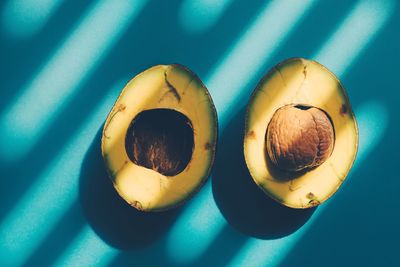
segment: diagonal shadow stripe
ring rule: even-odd
[[[219,50],[224,50],[236,33],[231,30],[231,26],[239,30],[244,26],[239,20],[235,20],[237,7],[232,10],[227,10],[226,20],[231,22],[228,28],[218,29],[226,34],[222,38],[218,31],[205,34],[205,38],[211,38],[217,41],[204,64],[199,64],[203,51],[210,49],[209,44],[200,42],[195,37],[188,37],[178,31],[173,30],[179,26],[169,19],[165,22],[166,18],[163,10],[170,8],[174,11],[172,3],[160,9],[158,3],[151,3],[145,9],[144,14],[140,16],[135,24],[128,29],[129,33],[121,41],[99,70],[87,78],[88,82],[83,85],[79,94],[73,98],[54,124],[49,129],[41,140],[23,160],[25,168],[19,168],[20,162],[1,166],[4,175],[14,177],[13,186],[9,187],[9,179],[2,180],[5,186],[0,186],[0,192],[4,197],[0,212],[0,218],[14,206],[18,199],[29,187],[35,179],[29,179],[38,176],[43,168],[43,162],[48,162],[60,152],[62,144],[68,143],[72,136],[76,134],[85,117],[91,112],[92,108],[121,75],[129,77],[134,73],[146,68],[150,65],[175,60],[192,65],[200,72],[204,72],[210,62],[215,61]],[[168,42],[160,49],[159,44],[164,40],[174,37],[186,44],[185,48],[175,47]],[[252,7],[241,13],[244,21],[259,7],[255,2]],[[155,24],[153,16],[161,17]],[[136,41],[136,36],[144,36],[140,40]],[[193,55],[193,49],[199,52]],[[159,24],[165,25],[160,29]],[[152,16],[145,15],[151,12]],[[151,36],[148,32],[154,32]],[[158,13],[153,12],[156,9]],[[233,23],[234,19],[237,24]],[[172,11],[167,14],[172,14]]]
[[[48,234],[48,237],[37,247],[35,251],[25,262],[23,266],[25,267],[34,266],[53,266],[58,256],[64,251],[67,246],[82,229],[86,225],[86,221],[83,215],[82,210],[79,203],[76,200],[63,215],[57,223],[57,226],[52,229]]]
[[[118,252],[118,250],[111,248],[101,241],[99,237],[93,233],[93,229],[89,225],[84,225],[84,228],[78,234],[56,261],[54,265],[57,266],[63,266],[67,267],[72,266],[96,266],[100,267],[104,266],[108,266],[108,264]]]
[[[331,199],[322,206],[317,209],[314,217],[304,225],[301,231],[282,239],[277,240],[273,242],[266,242],[262,240],[250,239],[244,244],[242,249],[228,264],[232,266],[239,266],[250,259],[255,266],[264,266],[262,265],[274,266],[278,264],[285,256],[293,245],[311,226],[319,217],[327,205],[334,201]],[[371,144],[379,142],[380,135],[373,135],[369,137],[372,142],[368,144],[361,145],[359,146],[367,149],[360,149],[359,154],[359,159],[365,158],[367,153],[372,150]],[[371,125],[377,124],[380,119],[379,115],[374,122],[370,117],[368,122],[360,118],[361,123],[365,128],[360,127],[360,132],[365,134],[365,133]],[[362,117],[364,117],[365,111],[366,110],[357,112]],[[352,174],[357,167],[357,164],[353,169]],[[358,166],[362,160],[358,160]],[[349,180],[352,175],[350,174]]]
[[[55,219],[57,218],[53,218],[53,220]],[[76,131],[79,132],[81,131]],[[51,227],[50,226],[50,228],[51,228]]]
[[[396,236],[400,236],[398,225],[399,218],[394,211],[398,202],[398,182],[395,156],[400,146],[397,137],[399,121],[395,115],[398,109],[397,77],[395,65],[400,56],[396,51],[400,41],[393,37],[400,23],[400,10],[398,6],[394,11],[395,12],[384,31],[366,56],[357,64],[354,74],[353,83],[371,100],[366,103],[362,103],[360,107],[364,114],[360,128],[365,128],[364,135],[360,135],[360,147],[365,147],[369,150],[357,158],[358,162],[367,161],[353,172],[353,177],[331,205],[321,213],[319,220],[313,223],[312,232],[308,228],[306,232],[292,248],[286,258],[282,260],[280,266],[287,266],[296,261],[307,261],[311,267],[315,265],[343,240],[347,241],[341,245],[341,258],[346,258],[346,265],[387,266],[397,266]],[[312,250],[321,239],[331,241],[319,249],[319,253],[314,257],[300,254],[307,250]],[[337,259],[333,259],[328,265],[334,266],[339,264]],[[375,135],[382,135],[384,131],[384,136],[380,138],[369,138]],[[334,235],[328,230],[333,228],[336,230]]]
[[[3,170],[3,174],[14,177],[13,182],[13,187],[7,187],[11,180],[5,179],[0,182],[6,185],[0,187],[0,192],[4,197],[4,206],[0,206],[0,218],[11,209],[18,199],[29,187],[35,180],[29,178],[38,176],[48,162],[61,152],[62,146],[70,141],[84,121],[85,116],[92,112],[94,105],[106,95],[108,89],[112,87],[117,79],[121,77],[121,73],[126,69],[115,67],[114,62],[119,60],[113,59],[118,55],[114,52],[104,59],[109,63],[104,64],[96,71],[91,75],[86,78],[87,82],[83,83],[79,93],[67,103],[65,109],[62,110],[56,121],[52,124],[38,143],[22,160],[11,164],[6,164],[0,161],[0,165]],[[136,23],[127,29],[132,32],[137,32]],[[140,51],[138,51],[131,55],[139,59]],[[25,168],[18,168],[23,161]]]
[[[282,246],[284,243],[285,242],[282,242]],[[120,261],[116,260],[118,261],[115,262],[122,262]],[[277,245],[279,244],[274,244]],[[276,242],[275,241],[275,243],[276,243]],[[214,252],[215,252],[215,251],[214,250]]]
[[[285,42],[287,37],[295,30],[297,25],[301,20],[312,9],[315,2],[311,1],[294,5],[289,1],[277,1],[266,4],[258,16],[249,26],[247,31],[243,34],[226,54],[224,58],[220,61],[206,80],[207,84],[214,95],[215,103],[219,115],[220,129],[224,129],[229,117],[234,114],[232,110],[241,106],[235,104],[235,100],[242,95],[240,88],[246,88],[259,71],[260,66],[266,63],[276,51],[281,43]],[[168,247],[171,251],[171,257],[180,263],[188,264],[195,261],[207,248],[226,224],[212,198],[211,185],[206,185],[189,209],[178,220],[168,235]],[[185,253],[174,254],[173,249],[176,245],[185,248]],[[271,25],[276,26],[264,37],[265,28]],[[197,239],[186,239],[190,235],[195,235]],[[231,103],[227,104],[230,99],[236,99]]]
[[[63,151],[53,160],[41,175],[18,202],[15,207],[3,220],[0,225],[0,251],[1,255],[0,259],[3,265],[17,265],[25,260],[41,242],[63,214],[78,196],[78,179],[72,179],[79,176],[79,164],[83,158],[86,146],[96,133],[94,129],[98,127],[99,122],[106,114],[116,96],[117,90],[112,90],[95,109],[95,112],[88,118],[73,140],[64,147]],[[38,227],[42,225],[46,225],[46,227]],[[120,88],[119,84],[116,88]]]
[[[15,42],[15,40],[10,40],[4,32],[0,31],[0,53],[2,60],[0,63],[0,68],[8,71],[6,72],[1,72],[0,77],[2,81],[2,88],[0,91],[0,113],[3,113],[10,100],[15,98],[21,91],[29,80],[37,74],[37,70],[43,67],[43,60],[53,54],[64,38],[65,34],[69,34],[73,31],[75,22],[88,8],[93,0],[86,1],[72,0],[70,1],[64,1],[58,9],[53,14],[46,25],[36,34],[27,40],[20,42]],[[0,6],[0,12],[4,10],[6,2],[4,0],[4,6]]]
[[[0,156],[3,161],[12,162],[22,158],[38,142],[50,125],[55,120],[65,104],[78,90],[81,84],[96,68],[123,34],[131,22],[141,10],[146,0],[129,3],[121,1],[101,0],[94,4],[78,23],[74,31],[63,43],[38,74],[27,86],[21,94],[5,109],[5,113],[0,116],[0,126],[5,129],[0,136]]]
[[[330,40],[338,41],[337,36],[342,37],[344,36],[343,31],[348,31],[347,29],[352,26],[356,25],[360,26],[357,22],[361,22],[369,11],[369,23],[361,25],[361,28],[357,28],[353,27],[352,29],[358,31],[356,35],[360,36],[360,31],[363,38],[361,39],[355,39],[356,45],[352,46],[350,43],[351,48],[357,48],[352,54],[342,53],[337,54],[347,57],[348,61],[344,61],[343,58],[334,58],[343,64],[341,65],[334,65],[336,61],[322,62],[330,66],[336,66],[336,70],[343,75],[348,71],[350,67],[358,57],[362,55],[362,53],[370,43],[371,40],[375,38],[377,34],[387,22],[391,15],[391,5],[374,6],[378,3],[374,2],[373,4],[360,1],[354,8],[351,13],[347,16],[342,25],[339,29],[344,29],[341,31],[337,31]],[[266,263],[273,265],[278,264],[283,257],[288,253],[289,249],[301,235],[300,233],[288,238],[287,242],[281,243],[279,247],[281,251],[280,255],[273,256],[271,244],[266,243],[256,240],[250,240],[243,250],[229,263],[232,265],[239,265],[252,258],[255,265],[268,264]],[[321,50],[317,54],[318,57],[324,58],[324,55],[328,53],[336,53],[330,49],[325,49],[330,45],[325,44]],[[316,218],[316,216],[305,226],[308,228]],[[322,212],[318,209],[317,215]],[[363,32],[368,32],[368,34],[363,34]],[[339,50],[342,46],[338,46]],[[327,207],[326,203],[323,207]],[[361,156],[364,153],[360,152]],[[378,9],[381,13],[377,12]]]
[[[315,266],[332,248],[337,246],[337,239],[347,238],[345,244],[341,245],[342,251],[341,255],[346,258],[346,267],[358,264],[372,266],[379,264],[389,266],[398,261],[392,256],[385,256],[390,251],[395,249],[387,248],[370,248],[369,241],[374,236],[373,240],[384,240],[390,244],[389,238],[381,237],[379,233],[388,232],[390,236],[396,232],[397,227],[389,227],[383,231],[374,232],[374,228],[384,221],[386,209],[380,211],[379,206],[386,201],[384,199],[371,197],[371,192],[390,191],[387,188],[383,190],[376,185],[376,166],[382,164],[382,152],[378,154],[381,159],[377,159],[376,152],[378,144],[388,146],[388,144],[382,144],[383,136],[386,136],[386,128],[388,124],[388,116],[386,108],[382,103],[375,101],[368,101],[358,108],[361,135],[359,157],[351,175],[351,180],[347,181],[345,190],[342,190],[334,200],[329,202],[329,212],[327,207],[319,212],[317,220],[313,220],[302,235],[298,237],[298,241],[290,246],[287,256],[278,264],[283,267],[299,258],[307,260],[310,266]],[[300,252],[313,248],[313,241],[318,243],[320,239],[329,240],[333,243],[328,243],[321,247],[318,254],[311,258],[304,255],[299,257]],[[374,214],[367,223],[360,223],[360,219],[367,216],[373,212]],[[332,259],[326,266],[337,266],[338,260]],[[329,233],[328,228],[335,228],[335,234]],[[364,253],[371,250],[371,256]],[[383,257],[375,257],[380,253]],[[362,208],[366,204],[369,208]],[[389,178],[386,182],[391,183]]]

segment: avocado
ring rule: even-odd
[[[293,208],[308,208],[321,204],[336,192],[347,176],[354,162],[358,147],[358,130],[355,117],[345,90],[336,76],[325,67],[316,61],[299,58],[292,58],[282,62],[270,70],[258,84],[252,95],[247,108],[244,141],[244,154],[247,167],[255,183],[269,196],[284,205]]]
[[[143,211],[159,211],[172,208],[182,203],[196,192],[207,179],[214,160],[217,138],[217,120],[216,111],[212,100],[205,86],[195,74],[181,65],[158,65],[150,68],[139,74],[125,86],[109,114],[104,125],[101,144],[103,158],[110,177],[116,190],[122,198],[132,206]]]

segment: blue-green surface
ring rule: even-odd
[[[397,256],[400,237],[400,181],[399,177],[400,83],[400,5],[394,0],[355,1],[295,0],[262,1],[226,0],[222,1],[202,0],[165,1],[147,0],[95,0],[89,1],[5,0],[0,2],[0,197],[0,266],[400,266]],[[267,70],[283,59],[297,56],[318,60],[337,74],[347,90],[358,120],[360,135],[359,153],[354,167],[344,185],[330,200],[316,209],[301,211],[282,207],[265,196],[251,180],[243,162],[242,143],[243,112],[252,90]],[[106,175],[100,153],[100,131],[108,112],[124,84],[139,72],[154,64],[182,63],[197,73],[209,89],[218,111],[220,131],[217,159],[210,180],[198,194],[182,208],[162,213],[142,214],[131,208],[118,197]]]

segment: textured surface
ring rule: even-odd
[[[265,141],[269,157],[276,166],[284,170],[293,171],[297,171],[318,166],[324,162],[331,155],[334,144],[334,130],[332,124],[324,111],[310,106],[306,109],[290,105],[282,107],[275,112],[268,126]]]
[[[125,145],[129,158],[136,164],[153,170],[167,176],[173,176],[181,172],[185,169],[191,158],[193,147],[193,131],[190,120],[185,116],[173,110],[165,109],[156,109],[154,110],[144,111],[132,120],[125,139]]]
[[[399,93],[399,47],[400,11],[396,1],[270,1],[226,1],[217,7],[209,6],[211,1],[168,1],[82,0],[61,1],[42,11],[52,10],[48,17],[38,14],[21,0],[0,0],[0,171],[0,266],[191,266],[342,266],[398,266],[400,182],[398,170],[400,144]],[[326,65],[338,75],[349,93],[360,126],[360,146],[356,164],[345,184],[333,198],[312,212],[304,213],[285,209],[266,198],[249,177],[243,159],[243,109],[249,99],[249,95],[265,72],[283,59],[295,56],[315,59]],[[152,65],[175,62],[185,64],[200,76],[209,89],[218,110],[221,127],[217,160],[210,182],[183,208],[166,213],[142,215],[121,201],[104,174],[100,150],[100,131],[108,112],[125,83],[136,74]],[[34,6],[44,5],[50,1],[36,0]],[[9,33],[18,26],[19,33]]]

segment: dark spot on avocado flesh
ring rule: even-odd
[[[340,115],[344,116],[347,112],[347,106],[344,104],[343,103],[339,111]]]
[[[256,135],[254,131],[253,130],[249,132],[248,131],[247,137],[250,139],[255,139],[256,137]]]
[[[306,197],[309,199],[314,199],[315,197],[315,195],[311,192],[309,192]]]
[[[208,142],[207,141],[204,147],[206,151],[207,150],[208,150],[212,149],[212,145]]]

